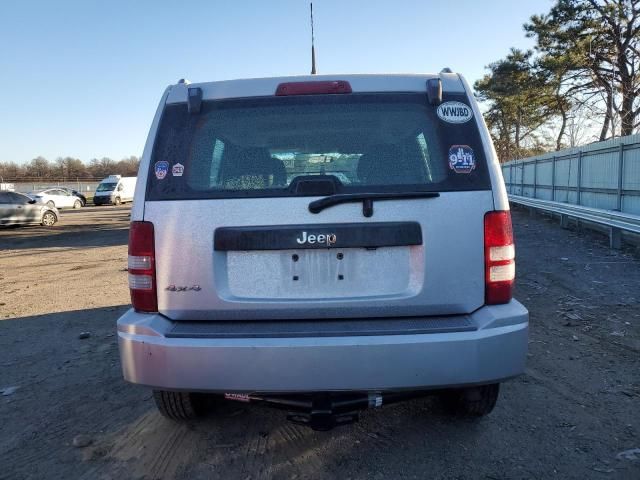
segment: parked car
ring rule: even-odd
[[[0,192],[0,225],[36,224],[40,224],[47,227],[53,226],[59,219],[59,213],[56,208],[38,203],[33,199],[26,195],[15,192]]]
[[[85,196],[81,193],[75,190],[65,187],[59,187],[60,189],[65,191],[72,195],[77,197],[81,200],[82,204],[82,207],[86,206],[87,200]]]
[[[169,86],[162,98],[140,164],[138,189],[131,214],[128,269],[132,308],[118,320],[119,346],[125,380],[152,388],[159,412],[172,419],[188,419],[204,412],[204,393],[239,401],[271,404],[290,409],[289,419],[322,430],[357,420],[357,410],[436,392],[454,413],[477,417],[490,413],[497,402],[500,383],[524,372],[528,341],[528,311],[512,297],[515,274],[515,250],[507,195],[490,137],[469,85],[460,75],[445,71],[436,75],[357,75],[272,78]],[[311,159],[332,158],[330,162],[310,164]]]
[[[93,201],[95,205],[103,205],[108,204],[119,205],[122,203],[133,201],[137,177],[123,177],[119,175],[112,175],[102,180],[96,189]]]
[[[52,208],[81,208],[83,205],[82,199],[78,196],[71,193],[66,189],[58,187],[38,191],[30,192],[29,196],[35,199],[39,203],[46,204]]]

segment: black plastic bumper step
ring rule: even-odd
[[[457,315],[455,316],[370,319],[318,320],[287,320],[275,321],[271,320],[255,321],[176,321],[171,329],[164,335],[169,338],[269,338],[358,336],[427,334],[474,331],[478,330],[467,315]]]

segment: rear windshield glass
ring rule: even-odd
[[[211,198],[297,196],[306,189],[296,188],[298,183],[319,178],[331,180],[337,193],[431,191],[481,190],[491,189],[482,144],[474,118],[460,124],[441,120],[436,111],[437,107],[428,104],[425,93],[323,95],[240,99],[203,102],[201,112],[190,116],[186,104],[166,105],[155,141],[150,167],[147,199],[152,200]],[[464,95],[450,95],[443,100],[467,103]]]

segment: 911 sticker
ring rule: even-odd
[[[169,168],[169,163],[166,161],[159,161],[155,163],[154,168],[155,175],[158,180],[162,180],[167,176]]]
[[[476,165],[473,149],[467,145],[452,145],[449,150],[448,159],[449,157],[449,166],[454,172],[467,174],[474,170]]]
[[[172,176],[176,177],[180,177],[183,176],[184,171],[184,167],[181,163],[177,163],[173,165],[172,170]]]
[[[440,119],[448,123],[458,124],[465,123],[473,117],[473,112],[470,106],[463,103],[455,101],[447,101],[438,106],[437,110],[437,114]]]

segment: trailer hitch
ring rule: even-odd
[[[311,407],[309,412],[296,412],[287,414],[287,420],[300,425],[308,426],[314,430],[319,431],[327,431],[339,426],[357,422],[359,417],[356,411],[343,412],[344,407],[349,407],[353,408],[357,405],[362,408],[362,399],[352,400],[347,403],[341,402],[327,393],[319,393],[312,396],[311,403]]]
[[[354,423],[359,420],[359,416],[357,412],[346,413],[342,414],[324,413],[313,412],[308,414],[302,413],[291,413],[287,414],[287,420],[295,424],[307,426],[316,431],[328,431],[336,427]]]
[[[318,431],[327,431],[336,427],[356,423],[359,419],[359,411],[374,408],[380,408],[383,404],[388,404],[425,395],[427,392],[405,392],[391,393],[369,392],[351,392],[347,393],[333,392],[312,392],[314,393],[292,394],[257,393],[248,394],[228,393],[224,395],[227,400],[256,403],[287,411],[286,419],[293,423],[306,426]]]

